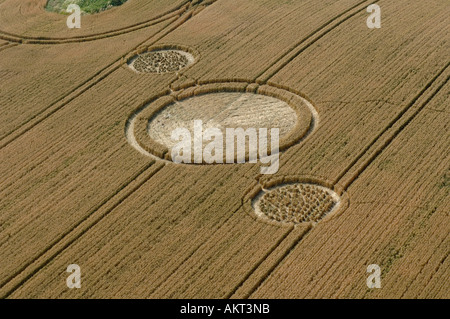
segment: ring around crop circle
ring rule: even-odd
[[[349,206],[349,200],[347,192],[339,185],[323,179],[312,176],[282,176],[269,177],[267,180],[259,180],[260,184],[257,185],[244,194],[243,198],[244,210],[254,218],[260,221],[274,225],[291,227],[292,226],[313,226],[320,222],[321,223],[329,221],[342,213]]]
[[[296,122],[292,129],[283,136],[280,136],[279,150],[282,151],[301,141],[308,135],[313,132],[318,122],[317,113],[311,103],[306,99],[296,94],[283,89],[268,85],[264,85],[260,86],[256,83],[240,82],[223,82],[219,83],[211,83],[191,86],[175,92],[163,94],[154,97],[145,103],[130,115],[126,127],[126,136],[129,143],[137,150],[143,154],[148,156],[167,161],[172,161],[171,153],[167,145],[162,144],[150,136],[149,131],[149,124],[156,118],[166,110],[177,103],[192,98],[208,95],[214,98],[213,94],[228,93],[254,94],[256,96],[261,96],[279,100],[288,105],[296,116]],[[248,159],[248,152],[245,157]],[[201,164],[208,164],[204,162]]]
[[[193,48],[177,44],[158,44],[160,45],[142,46],[127,55],[122,61],[125,67],[135,73],[142,75],[150,74],[151,75],[159,74],[176,73],[183,71],[191,67],[199,60],[200,54]]]

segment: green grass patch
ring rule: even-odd
[[[49,0],[46,5],[46,10],[49,11],[61,13],[67,13],[66,11],[67,7],[71,4],[77,4],[80,8],[82,12],[89,14],[97,13],[108,9],[115,6],[120,6],[128,0]]]

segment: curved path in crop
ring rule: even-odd
[[[198,0],[194,5],[192,0],[186,0],[174,1],[174,5],[167,5],[168,9],[161,8],[159,13],[155,13],[149,18],[126,22],[120,22],[120,10],[126,10],[131,11],[131,8],[139,12],[139,6],[143,4],[138,1],[130,1],[116,8],[96,14],[99,17],[86,16],[82,16],[82,25],[81,29],[69,30],[66,25],[67,16],[57,13],[47,12],[44,7],[47,1],[41,0],[37,3],[30,0],[21,1],[13,0],[8,0],[0,4],[0,21],[0,39],[17,43],[42,44],[56,44],[91,41],[121,35],[151,26],[172,18],[180,17],[187,10],[194,7],[209,5],[215,1],[209,1],[204,5]],[[41,30],[33,30],[26,34],[21,34],[18,32],[7,29],[16,26],[32,23],[38,26],[42,25]],[[85,18],[87,26],[83,28],[83,22]],[[105,30],[105,25],[109,25],[112,27]],[[70,35],[70,33],[78,33],[78,35]]]
[[[165,165],[161,163],[155,170],[146,167],[139,172],[124,186],[123,191],[119,191],[110,198],[105,200],[105,204],[94,210],[92,216],[94,220],[84,219],[70,229],[54,243],[49,245],[47,249],[41,252],[30,262],[25,264],[1,284],[0,291],[0,295],[4,298],[10,295],[19,287],[37,273],[51,261],[65,250],[84,233],[91,228],[111,212],[112,208],[103,213],[102,208],[107,206],[106,203],[113,203],[113,207],[124,200],[143,185],[143,183],[160,170]],[[272,65],[261,73],[260,81],[264,83],[274,73],[282,69],[286,62],[292,60],[292,56],[297,56],[321,37],[357,13],[365,10],[365,6],[372,1],[361,1],[355,6],[343,11],[296,44],[281,55],[278,61],[283,63],[280,65]],[[50,106],[48,112],[23,126],[8,137],[2,140],[1,148],[15,140],[15,139],[31,129],[50,116],[63,108],[67,103],[67,101],[62,101],[53,107]],[[97,78],[92,79],[93,83],[86,83],[78,88],[71,99],[75,99],[84,92],[113,72],[118,67],[114,65],[105,73],[100,73]],[[169,33],[187,20],[194,14],[191,10],[185,10],[186,18],[180,17],[182,23],[169,29],[165,34]],[[23,37],[17,36],[13,42],[22,42]],[[36,43],[48,44],[49,41],[36,40]],[[233,295],[240,286],[239,284],[235,289],[230,292],[229,296]],[[78,39],[64,39],[69,41],[76,42],[81,41]],[[0,29],[0,39],[6,34]],[[270,72],[270,76],[262,77],[265,72]],[[63,41],[57,40],[52,43],[60,43]],[[131,181],[139,181],[136,185]],[[269,256],[273,251],[268,251]],[[243,282],[249,278],[243,278]],[[255,82],[252,79],[249,83]],[[297,242],[301,240],[300,237]]]

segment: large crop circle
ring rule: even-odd
[[[221,92],[217,93],[210,93],[198,96],[191,97],[181,101],[176,101],[162,110],[148,121],[148,135],[157,142],[169,148],[173,147],[176,142],[171,139],[171,132],[178,127],[185,127],[193,134],[193,120],[202,120],[204,129],[212,127],[219,128],[224,134],[227,128],[243,128],[244,130],[248,128],[279,128],[281,137],[286,136],[294,127],[297,120],[297,116],[295,112],[287,103],[276,98],[252,93],[232,92]]]
[[[194,136],[194,121],[201,122],[203,131],[209,128],[217,128],[223,133],[224,139],[228,129],[253,129],[258,132],[262,129],[266,129],[270,133],[272,129],[279,129],[279,150],[282,151],[300,141],[314,130],[317,120],[317,114],[311,104],[305,99],[293,93],[266,85],[259,87],[255,84],[241,83],[215,83],[190,87],[177,92],[153,100],[139,109],[129,118],[126,129],[127,138],[130,144],[143,154],[165,160],[172,161],[171,150],[178,141],[173,139],[172,133],[178,128],[187,129]],[[248,149],[245,157],[248,158]],[[195,151],[192,149],[192,157]],[[208,143],[204,139],[203,143]]]

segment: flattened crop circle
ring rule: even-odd
[[[298,224],[311,222],[316,223],[328,215],[337,210],[340,204],[340,197],[332,190],[326,187],[320,185],[307,183],[292,183],[294,184],[281,185],[268,190],[264,190],[259,196],[254,199],[253,204],[255,213],[261,218],[277,222],[284,223]]]
[[[128,66],[133,70],[139,73],[164,73],[177,72],[186,67],[194,63],[195,59],[193,55],[186,51],[171,49],[160,49],[137,55],[128,62]]]
[[[266,129],[269,133],[271,128],[278,128],[280,137],[279,150],[282,151],[300,141],[313,131],[317,122],[317,113],[308,101],[296,94],[267,85],[259,86],[255,83],[251,84],[238,82],[218,83],[189,87],[168,95],[152,100],[132,114],[127,123],[126,134],[129,143],[141,153],[172,162],[171,148],[179,142],[172,139],[172,133],[178,128],[187,129],[195,139],[194,121],[201,121],[203,132],[210,128],[219,129],[225,139],[227,128],[240,129]],[[192,164],[194,157],[194,143],[191,144]],[[225,163],[226,150],[224,146],[223,154]],[[203,139],[203,148],[209,141]],[[250,157],[246,148],[246,160]],[[203,160],[203,164],[216,164],[207,163]]]
[[[210,93],[185,99],[181,101],[177,101],[160,111],[156,116],[149,120],[148,127],[148,135],[157,142],[171,149],[178,142],[171,139],[171,132],[179,127],[187,128],[194,137],[193,120],[201,120],[203,123],[203,130],[214,127],[219,129],[225,135],[226,128],[237,128],[241,127],[245,130],[248,128],[271,128],[276,127],[280,129],[280,136],[284,136],[294,128],[297,118],[295,111],[285,102],[272,97],[252,93],[230,92],[222,92],[218,93]],[[203,145],[207,144],[207,140],[203,140]]]

